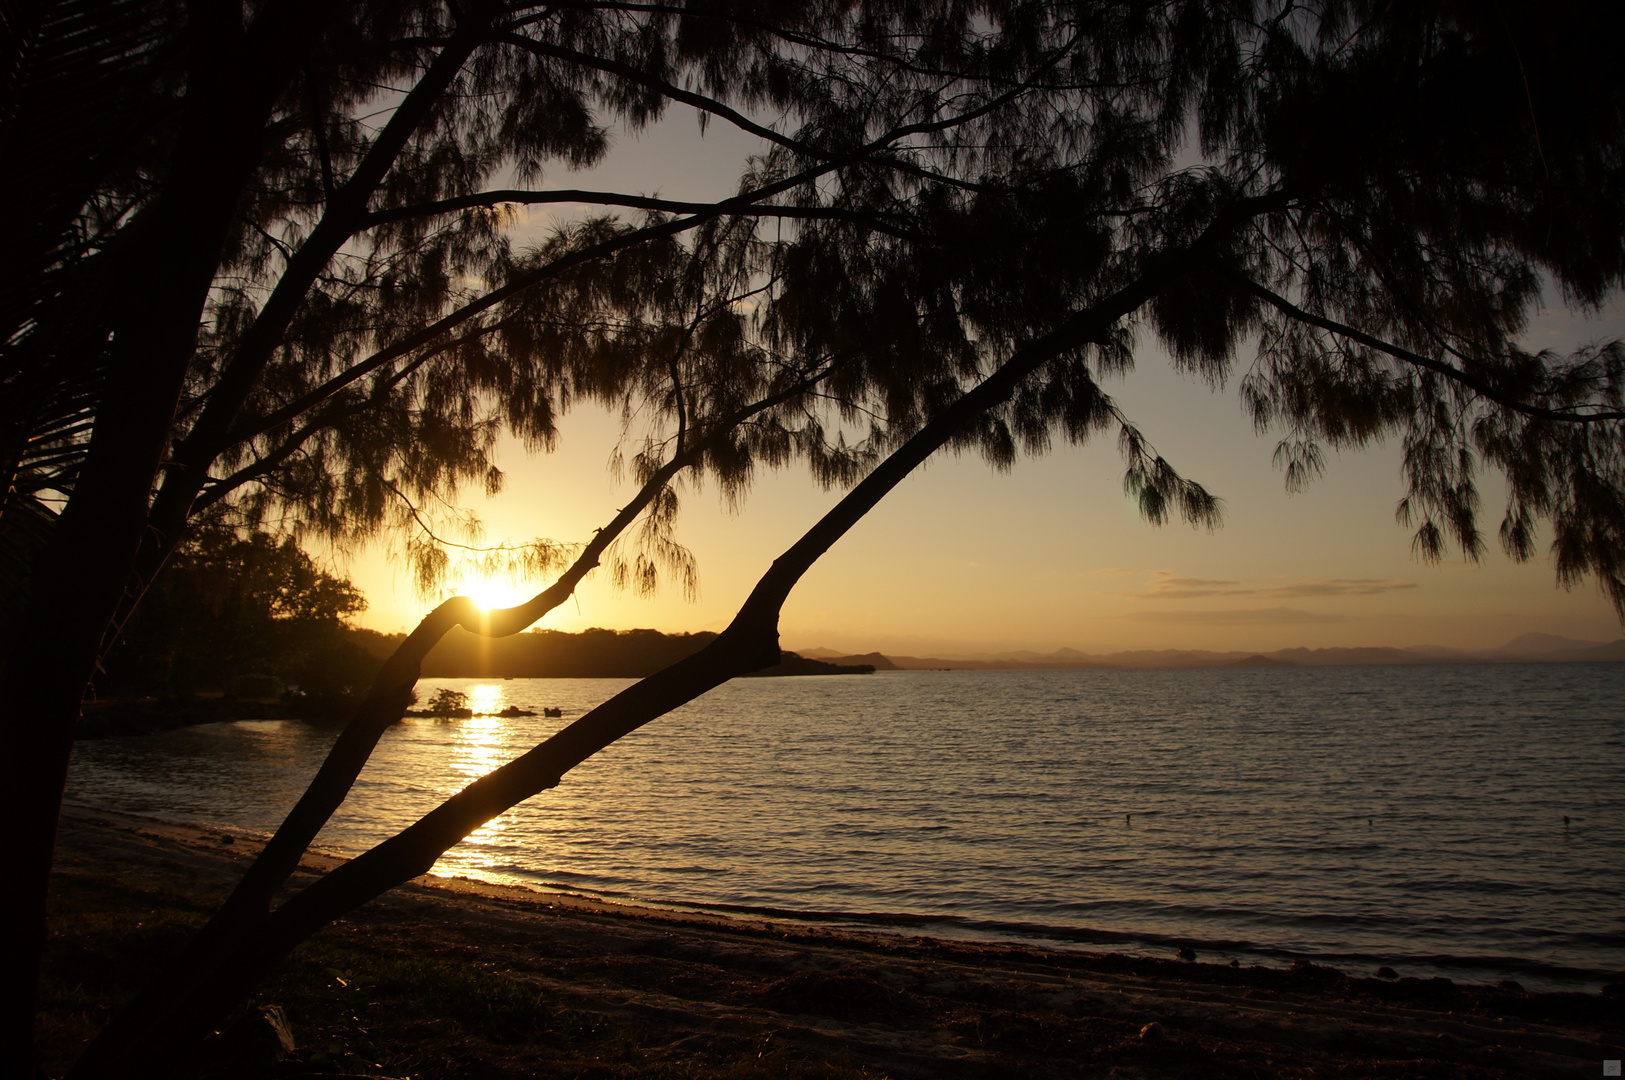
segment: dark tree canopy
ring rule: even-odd
[[[387,526],[414,529],[462,485],[501,485],[490,451],[504,430],[545,449],[559,412],[584,399],[636,411],[658,444],[820,371],[820,398],[873,438],[847,446],[805,394],[759,416],[694,462],[736,492],[756,467],[805,457],[828,482],[851,482],[880,450],[962,393],[997,357],[1144,271],[1150,255],[1192,238],[1224,207],[1256,199],[1246,219],[1128,319],[1118,339],[1073,350],[1023,385],[1016,401],[966,435],[995,459],[1118,423],[1098,377],[1131,363],[1134,324],[1147,324],[1183,363],[1222,380],[1242,345],[1259,356],[1242,377],[1257,423],[1280,431],[1290,484],[1314,473],[1321,446],[1403,437],[1420,553],[1483,549],[1472,477],[1488,463],[1513,481],[1501,539],[1516,558],[1534,553],[1538,522],[1549,521],[1564,582],[1592,573],[1619,600],[1617,429],[1618,356],[1607,347],[1568,357],[1524,355],[1516,339],[1545,284],[1579,307],[1600,304],[1620,280],[1619,93],[1605,43],[1619,18],[1604,5],[1528,5],[1475,14],[1447,5],[992,4],[980,7],[792,4],[752,8],[546,7],[376,3],[334,10],[304,29],[298,71],[283,71],[223,235],[156,500],[149,568],[182,536],[188,516],[217,505],[345,541]],[[121,120],[50,138],[54,200],[35,196],[43,255],[6,354],[18,453],[4,533],[15,550],[73,487],[119,306],[86,300],[112,285],[173,169],[195,66],[183,14],[151,0],[98,10],[46,4],[39,10],[114,43],[67,57],[100,79],[56,107],[66,118],[117,92]],[[650,123],[675,105],[764,136],[736,205],[678,205],[642,192],[549,192],[546,178],[609,153],[608,125]],[[600,206],[534,250],[514,251],[504,231],[514,207],[562,202]],[[1130,471],[1165,499],[1173,484],[1130,434]],[[44,63],[19,68],[19,101],[50,87]],[[427,579],[443,568],[444,548],[412,544]]]
[[[97,680],[97,693],[186,694],[205,689],[235,694],[242,676],[266,676],[312,695],[364,690],[377,662],[347,634],[348,620],[367,608],[365,599],[351,583],[320,568],[290,537],[279,541],[261,532],[242,539],[232,531],[203,527],[178,548],[111,649]]]
[[[504,432],[546,449],[562,411],[587,400],[622,410],[638,494],[600,533],[505,552],[559,577],[531,602],[490,617],[442,604],[388,663],[313,787],[169,988],[115,1026],[83,1069],[109,1071],[139,1044],[148,1072],[269,962],[325,920],[407,877],[485,818],[548,787],[592,752],[723,680],[777,660],[777,610],[806,569],[914,468],[944,446],[980,451],[993,463],[1115,430],[1131,490],[1148,518],[1216,522],[1218,502],[1165,461],[1104,388],[1154,335],[1182,366],[1218,384],[1234,377],[1293,486],[1314,478],[1324,449],[1401,439],[1407,486],[1400,509],[1424,558],[1486,550],[1476,482],[1486,467],[1508,478],[1499,542],[1521,560],[1550,542],[1562,584],[1593,577],[1625,613],[1625,351],[1615,342],[1554,356],[1518,344],[1543,295],[1591,311],[1625,285],[1625,80],[1613,54],[1625,23],[1617,3],[1161,0],[530,4],[268,0],[245,10],[150,0],[22,0],[4,10],[0,148],[36,164],[8,177],[0,452],[8,483],[0,524],[4,797],[26,848],[6,919],[38,928],[72,726],[100,649],[201,519],[347,541],[396,528],[428,579],[446,567],[435,512],[465,487],[501,484],[491,451]],[[273,912],[269,903],[409,693],[424,649],[454,624],[513,634],[560,602],[600,560],[630,585],[693,572],[674,534],[678,480],[704,476],[738,499],[759,471],[799,462],[850,493],[772,566],[729,629],[700,652],[631,689]],[[685,203],[658,191],[559,191],[551,179],[610,154],[610,128],[653,123],[675,107],[761,139],[731,198]],[[0,1047],[25,1047],[38,933],[7,980]],[[533,248],[516,249],[508,232],[516,206],[584,206]]]

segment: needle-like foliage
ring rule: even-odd
[[[41,147],[38,170],[10,176],[0,374],[6,497],[0,523],[4,799],[23,848],[1,918],[32,931],[5,983],[0,1046],[23,1062],[50,844],[78,703],[99,650],[199,515],[287,527],[342,544],[395,529],[428,584],[447,568],[458,490],[502,485],[492,452],[505,434],[545,451],[565,410],[592,401],[624,417],[623,465],[642,486],[608,533],[475,555],[563,573],[526,618],[559,601],[600,558],[629,587],[694,579],[676,530],[678,477],[709,481],[736,504],[762,471],[800,462],[849,495],[777,561],[714,647],[612,701],[274,913],[264,910],[303,846],[337,806],[416,670],[405,658],[346,732],[271,864],[172,989],[99,1043],[84,1071],[154,1071],[279,949],[413,871],[490,815],[541,790],[598,748],[732,675],[774,662],[778,608],[805,570],[913,469],[942,447],[979,452],[994,465],[1115,430],[1129,492],[1149,519],[1217,523],[1219,501],[1164,460],[1103,388],[1155,337],[1178,365],[1218,385],[1236,376],[1257,427],[1274,432],[1289,487],[1313,480],[1326,448],[1400,439],[1407,485],[1399,509],[1423,558],[1484,551],[1477,480],[1487,466],[1508,478],[1501,545],[1522,560],[1549,538],[1560,583],[1593,577],[1625,613],[1625,351],[1605,341],[1564,356],[1528,349],[1524,336],[1541,302],[1595,311],[1625,285],[1625,85],[1613,51],[1625,27],[1619,4],[1344,0],[917,0],[539,4],[269,0],[244,8],[154,0],[6,5],[0,149]],[[680,109],[760,140],[730,196],[689,202],[657,176],[624,192],[558,189],[561,173],[604,161],[618,126],[638,130]],[[414,649],[462,618],[455,601],[426,619]],[[546,212],[551,224],[516,243],[517,227]]]

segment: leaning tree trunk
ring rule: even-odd
[[[520,606],[485,612],[462,596],[446,601],[429,614],[387,659],[310,784],[223,905],[180,957],[169,963],[97,1037],[78,1064],[83,1072],[122,1069],[139,1043],[174,1010],[174,1002],[186,999],[266,921],[274,894],[292,875],[305,851],[348,794],[385,730],[402,718],[428,652],[455,626],[490,638],[517,635],[567,599],[602,556],[671,481],[749,419],[807,393],[839,367],[833,363],[796,382],[709,425],[705,434],[685,442],[668,462],[647,479],[631,500],[596,534],[556,582]]]
[[[982,414],[1008,399],[1020,381],[1054,356],[1100,338],[1115,321],[1151,294],[1149,279],[1076,317],[1065,327],[1017,352],[1006,364],[909,439],[771,565],[727,629],[701,651],[622,691],[527,753],[474,782],[412,826],[315,882],[233,941],[208,974],[160,1017],[148,1012],[139,1031],[121,1030],[117,1055],[105,1044],[94,1049],[71,1075],[76,1080],[106,1076],[159,1078],[229,1012],[267,968],[315,931],[391,888],[429,871],[442,854],[482,824],[537,793],[556,786],[566,772],[625,735],[731,679],[775,664],[780,657],[777,623],[784,602],[806,571],[910,472]]]
[[[157,1009],[143,1012],[148,1019],[137,1031],[121,1031],[117,1055],[107,1053],[108,1042],[89,1054],[70,1075],[77,1080],[106,1076],[158,1078],[166,1075],[196,1042],[230,1012],[268,967],[321,927],[398,885],[429,871],[442,854],[478,827],[522,801],[557,784],[565,773],[618,739],[734,677],[772,665],[778,660],[778,616],[792,589],[819,558],[921,463],[992,409],[1009,400],[1021,382],[1053,358],[1090,343],[1105,343],[1118,321],[1146,303],[1177,276],[1190,273],[1231,230],[1262,212],[1280,207],[1282,195],[1242,199],[1221,211],[1189,245],[1148,258],[1141,276],[1017,351],[995,372],[937,416],[887,458],[773,564],[723,634],[698,653],[631,686],[520,757],[477,780],[410,827],[318,880],[261,920],[220,942],[218,958],[202,978]]]
[[[0,918],[9,939],[0,975],[0,1074],[29,1076],[33,1067],[33,1029],[49,870],[74,727],[105,628],[115,612],[146,526],[150,491],[168,442],[187,367],[194,353],[198,324],[242,190],[256,165],[265,122],[282,86],[334,8],[308,0],[263,6],[248,34],[228,5],[194,5],[188,89],[174,155],[158,196],[131,229],[115,279],[119,282],[109,350],[110,370],[83,468],[47,545],[32,568],[29,604],[0,678],[0,809],[14,843],[8,887],[0,891]]]

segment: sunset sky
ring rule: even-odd
[[[1120,458],[1110,435],[1082,448],[1064,446],[1001,475],[975,456],[939,455],[895,492],[805,577],[784,610],[780,633],[784,647],[933,654],[1069,647],[1095,652],[1145,648],[1272,649],[1291,646],[1410,645],[1493,647],[1529,630],[1602,641],[1620,636],[1620,622],[1594,584],[1560,590],[1547,559],[1515,566],[1492,544],[1504,499],[1497,476],[1483,477],[1483,526],[1493,548],[1480,567],[1456,559],[1431,567],[1412,558],[1409,531],[1394,522],[1394,506],[1403,493],[1397,442],[1329,458],[1324,479],[1290,496],[1271,460],[1277,436],[1255,436],[1231,385],[1221,393],[1175,371],[1149,334],[1139,342],[1136,371],[1107,388],[1174,467],[1224,499],[1225,524],[1213,534],[1176,523],[1155,529],[1140,518],[1122,490]],[[651,627],[669,631],[721,630],[769,562],[839,498],[795,470],[761,476],[740,513],[724,511],[715,488],[684,490],[678,537],[699,559],[701,596],[692,604],[670,589],[652,600],[615,592],[596,575],[539,626],[563,629]],[[490,501],[471,491],[463,501],[485,524],[485,540],[586,540],[632,494],[606,468],[620,430],[617,419],[590,407],[566,416],[556,452],[531,458],[517,445],[504,446],[499,463],[509,477],[504,492]],[[590,173],[553,175],[545,186],[611,188],[682,198],[715,197],[732,191],[750,141],[716,125],[697,143],[692,116],[675,116],[638,138],[623,134],[609,161]],[[381,543],[339,563],[370,599],[360,624],[387,631],[408,629],[429,606]],[[1602,318],[1580,319],[1554,305],[1530,329],[1528,345],[1564,349],[1580,342],[1625,336],[1625,304],[1614,304]],[[500,584],[514,602],[547,583]],[[526,223],[537,235],[551,220],[539,212]],[[453,586],[496,588],[498,583],[451,582]]]

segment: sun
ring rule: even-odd
[[[513,606],[521,602],[513,584],[502,579],[486,579],[464,580],[455,591],[456,594],[469,597],[483,610],[488,611]]]

